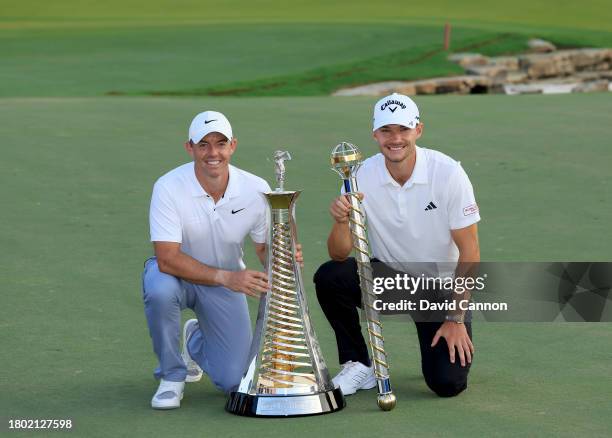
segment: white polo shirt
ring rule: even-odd
[[[424,270],[431,274],[451,274],[458,259],[459,251],[451,236],[451,230],[463,228],[478,222],[480,218],[471,183],[460,163],[440,152],[416,146],[416,165],[409,180],[402,186],[393,179],[386,167],[384,156],[380,153],[365,160],[357,173],[358,190],[366,195],[363,203],[368,223],[368,235],[373,257],[388,263],[399,264],[410,273],[410,268],[404,268],[412,262],[432,262],[431,268]],[[423,269],[424,264],[419,263],[419,267]]]
[[[177,242],[181,244],[181,250],[204,264],[217,268],[234,271],[244,269],[243,254],[243,242],[248,233],[256,243],[266,243],[268,229],[268,204],[262,193],[271,191],[267,182],[261,178],[230,165],[228,186],[222,198],[215,204],[212,197],[207,194],[196,178],[193,161],[176,168],[159,178],[154,185],[150,209],[150,227],[151,241]]]

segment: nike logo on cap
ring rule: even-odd
[[[206,124],[210,123],[211,122],[218,121],[215,119],[211,120],[210,120],[203,122]]]

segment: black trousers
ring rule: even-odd
[[[353,257],[341,262],[329,261],[320,266],[314,276],[317,297],[323,311],[335,332],[340,363],[351,361],[359,361],[366,365],[370,364],[368,349],[362,334],[357,308],[361,306],[361,294],[356,262]],[[441,397],[452,397],[466,389],[470,363],[462,367],[457,356],[454,364],[450,362],[448,347],[444,338],[440,339],[435,347],[431,347],[432,340],[443,322],[415,322],[420,346],[422,371],[426,383],[431,390]],[[378,262],[373,264],[374,276],[378,276],[377,273],[384,264]],[[472,338],[471,323],[465,322],[470,339]]]

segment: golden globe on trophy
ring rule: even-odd
[[[346,405],[340,388],[335,388],[323,359],[309,315],[303,284],[301,268],[295,259],[296,234],[295,203],[300,191],[284,191],[285,169],[284,161],[292,159],[287,151],[277,151],[274,155],[276,178],[279,186],[275,191],[265,194],[271,209],[271,228],[268,241],[267,271],[272,289],[261,298],[253,341],[246,370],[237,390],[231,393],[226,405],[226,410],[237,415],[261,417],[287,417],[323,414],[338,411]]]

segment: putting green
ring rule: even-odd
[[[352,140],[368,154],[376,152],[369,131],[371,99],[311,98],[4,98],[0,102],[3,159],[0,163],[0,193],[4,202],[0,224],[1,313],[4,366],[0,370],[4,393],[0,407],[4,418],[73,418],[77,436],[190,434],[269,435],[271,430],[294,434],[413,435],[605,435],[609,433],[612,383],[608,377],[610,324],[478,324],[475,329],[476,356],[469,390],[456,399],[439,399],[429,393],[420,375],[418,346],[412,325],[398,321],[386,322],[385,331],[399,407],[390,413],[379,413],[372,390],[349,397],[347,410],[323,417],[263,421],[233,417],[223,411],[224,398],[208,381],[188,386],[182,409],[172,412],[153,412],[148,404],[156,385],[150,374],[155,364],[140,299],[140,275],[143,259],[149,255],[147,212],[152,183],[159,175],[188,159],[181,147],[190,118],[203,108],[217,108],[231,117],[239,143],[235,164],[271,180],[273,165],[265,158],[281,146],[290,150],[295,160],[289,163],[287,187],[305,190],[298,204],[298,227],[306,258],[305,279],[326,259],[324,243],[330,224],[326,206],[340,184],[328,167],[329,148],[341,140]],[[610,260],[609,225],[612,221],[609,137],[612,102],[607,94],[594,95],[434,97],[418,99],[426,130],[420,145],[439,149],[462,161],[473,181],[483,220],[479,226],[483,260]],[[335,342],[307,281],[312,318],[331,372],[338,370]]]

